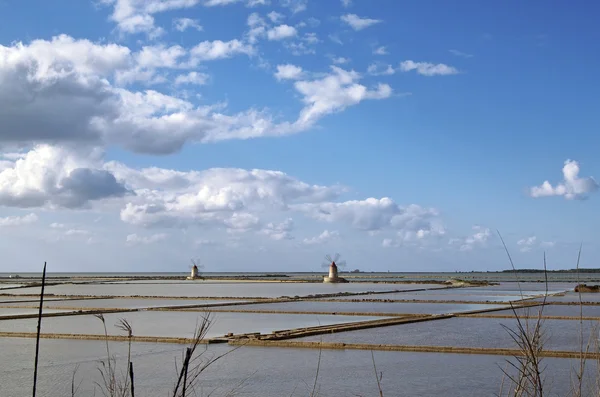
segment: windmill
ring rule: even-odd
[[[325,256],[325,262],[323,262],[322,266],[329,269],[329,275],[326,277],[324,277],[324,283],[333,283],[346,282],[348,281],[338,276],[338,267],[343,267],[347,264],[345,260],[340,261],[340,254],[336,253],[333,257],[329,254]]]
[[[195,279],[202,278],[199,273],[199,269],[203,268],[203,264],[202,266],[199,258],[194,259],[193,257],[191,260],[190,270],[191,268],[190,276],[186,278],[191,279]]]

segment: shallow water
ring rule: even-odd
[[[381,319],[381,317],[322,315],[305,314],[299,315],[276,314],[240,313],[220,313],[213,313],[213,323],[206,336],[210,338],[223,336],[230,332],[236,334],[256,332],[269,333],[276,330],[364,321],[376,319]],[[113,335],[123,334],[114,325],[122,318],[126,319],[132,326],[134,335],[139,336],[174,337],[181,337],[192,338],[197,326],[201,321],[203,313],[195,312],[153,311],[105,314],[108,332]],[[103,334],[104,330],[100,321],[92,315],[79,315],[64,317],[50,317],[43,320],[42,333],[93,334]],[[0,332],[35,332],[37,324],[37,319],[27,319],[23,320],[8,320],[0,321]]]
[[[5,289],[19,287],[23,286],[23,284],[10,284],[0,283],[0,290]]]
[[[375,351],[374,356],[378,372],[382,373],[381,385],[385,396],[427,397],[432,396],[465,397],[492,397],[498,393],[502,379],[501,369],[505,366],[506,357],[498,356],[391,352]],[[319,355],[318,350],[242,347],[211,366],[201,376],[197,395],[206,395],[217,388],[214,397],[221,397],[241,383],[238,395],[250,397],[308,397],[312,391]],[[76,385],[80,383],[79,396],[93,395],[93,382],[98,380],[98,361],[105,358],[105,344],[99,341],[42,340],[40,350],[39,395],[45,397],[62,397],[70,395],[71,378],[77,364]],[[323,350],[317,384],[320,397],[371,396],[378,395],[371,354],[367,351]],[[180,362],[184,345],[134,343],[132,347],[136,384],[136,396],[144,397],[167,396],[175,381],[174,361]],[[31,388],[34,339],[0,339],[0,396],[20,396],[29,395]],[[545,359],[548,396],[564,396],[568,394],[569,380],[569,369],[577,365],[576,360],[558,359]],[[117,353],[119,369],[123,368],[127,346],[123,343],[110,343],[111,353]],[[211,358],[230,350],[226,345],[209,345],[205,358]],[[589,373],[595,373],[596,367],[592,361]],[[95,395],[102,395],[97,389]]]
[[[248,302],[244,300],[209,300],[187,299],[141,299],[129,298],[125,299],[114,298],[110,299],[76,299],[56,301],[44,301],[44,307],[52,308],[59,308],[63,307],[87,309],[96,308],[149,308],[174,306],[207,305],[214,305],[237,302]],[[27,303],[6,303],[1,306],[32,306],[37,304],[37,302],[31,302]]]
[[[247,283],[218,283],[212,282],[208,283],[192,281],[188,284],[174,285],[161,283],[155,284],[88,284],[84,285],[78,284],[67,284],[46,287],[47,294],[99,296],[154,296],[219,297],[270,297],[293,296],[304,296],[318,294],[327,294],[349,292],[390,291],[415,288],[414,286],[401,284],[354,283],[338,284],[312,283],[261,283],[257,282]],[[41,288],[35,287],[10,290],[14,294],[39,294]]]
[[[296,340],[369,344],[411,345],[506,348],[516,348],[515,342],[511,338],[508,331],[502,325],[516,330],[517,322],[513,319],[473,318],[451,318],[424,322],[383,327],[372,329],[352,331],[301,338]],[[580,326],[578,321],[554,320],[545,320],[543,328],[546,340],[545,349],[552,350],[565,350],[576,351],[580,348],[579,341]],[[584,342],[589,341],[590,333],[598,322],[584,321]],[[530,320],[532,327],[535,322]],[[594,337],[598,336],[596,330]]]
[[[21,308],[0,308],[0,320],[4,316],[37,314],[39,313],[39,309]],[[70,312],[72,310],[50,309],[44,309],[42,312],[47,313]]]
[[[542,314],[545,316],[558,316],[579,317],[581,313],[579,305],[547,305],[543,307]],[[583,315],[585,317],[600,317],[600,306],[592,305],[582,305]],[[537,316],[542,306],[536,306],[536,307],[520,309],[516,309],[517,314],[521,315],[527,313],[531,316]],[[510,309],[489,313],[492,315],[506,315],[513,316],[514,312]]]
[[[414,293],[390,293],[388,294],[375,294],[355,296],[337,297],[333,299],[341,300],[388,300],[427,300],[450,301],[467,301],[490,302],[502,302],[517,301],[523,298],[519,295],[490,295],[470,294],[466,293],[462,294],[436,294]],[[325,299],[331,299],[333,298],[322,298]],[[525,296],[526,300],[529,296]]]
[[[371,302],[333,302],[311,301],[299,301],[297,302],[271,303],[243,305],[232,307],[223,307],[224,310],[231,309],[247,311],[253,310],[264,311],[272,310],[281,311],[317,312],[338,313],[364,313],[368,312],[377,313],[394,313],[417,314],[445,314],[506,307],[505,305],[497,305],[459,304],[443,303],[439,304],[435,303],[397,303],[389,302],[385,303]]]

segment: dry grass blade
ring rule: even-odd
[[[546,258],[544,253],[545,294],[536,319],[532,327],[529,323],[529,309],[526,309],[523,321],[513,304],[509,302],[517,324],[515,329],[502,325],[518,348],[519,353],[513,357],[516,362],[507,361],[507,369],[502,370],[504,374],[503,381],[508,378],[512,386],[506,395],[517,397],[544,397],[544,383],[541,352],[544,350],[543,311],[546,304],[548,292],[548,280]],[[502,237],[498,232],[516,278],[521,298],[524,298],[518,275],[509,251]],[[508,372],[508,367],[517,373],[514,375]],[[503,394],[503,384],[501,392]]]
[[[314,382],[312,390],[310,394],[310,397],[314,397],[318,395],[318,390],[317,390],[319,374],[320,372],[320,367],[322,354],[322,350],[323,349],[319,348],[319,352],[317,366]]]
[[[216,362],[240,348],[244,346],[243,344],[235,347],[215,357],[208,359],[204,359],[204,353],[209,349],[205,346],[204,350],[198,354],[195,354],[199,346],[203,341],[212,323],[211,313],[202,314],[200,323],[197,327],[194,336],[193,341],[188,348],[190,349],[189,360],[185,369],[186,358],[184,357],[181,370],[177,370],[177,364],[175,369],[179,374],[178,378],[172,393],[173,397],[182,397],[183,385],[185,375],[185,385],[186,393],[194,390],[198,383],[203,372]],[[187,348],[186,355],[187,356]]]

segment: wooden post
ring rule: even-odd
[[[36,339],[36,346],[34,366],[34,370],[33,389],[32,396],[34,397],[36,396],[37,378],[38,363],[39,353],[39,347],[41,327],[42,317],[43,302],[45,282],[46,276],[46,261],[44,265],[42,277],[42,283],[41,288],[39,308],[38,317],[37,334]]]

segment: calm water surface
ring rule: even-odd
[[[378,371],[383,373],[381,384],[386,396],[428,397],[433,396],[464,397],[491,397],[498,394],[502,378],[500,368],[504,368],[507,357],[495,356],[423,353],[383,352],[375,351],[374,355]],[[242,382],[239,395],[250,397],[309,397],[314,382],[319,351],[308,349],[257,348],[243,347],[217,362],[202,375],[198,395],[214,392],[214,397],[222,397]],[[98,381],[98,360],[105,358],[105,346],[103,342],[89,341],[43,340],[40,349],[39,395],[45,397],[62,397],[70,395],[71,378],[75,367],[79,365],[76,375],[80,397],[94,394],[94,381]],[[321,360],[320,372],[316,382],[321,397],[370,396],[378,395],[370,351],[323,350]],[[180,361],[184,346],[133,343],[133,354],[137,396],[147,397],[166,396],[175,381],[174,360]],[[0,396],[19,396],[30,395],[34,341],[30,339],[0,339]],[[548,396],[564,396],[568,394],[569,381],[563,381],[571,368],[577,365],[576,360],[558,359],[546,359],[546,371]],[[116,353],[122,365],[126,352],[126,345],[122,343],[110,343],[111,352]],[[210,345],[205,357],[214,357],[229,350],[225,345]],[[596,373],[596,367],[592,361],[589,373]]]

